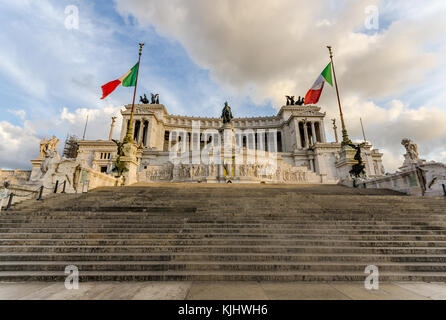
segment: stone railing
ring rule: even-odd
[[[87,179],[89,182],[89,190],[92,189],[105,186],[116,186],[119,184],[119,180],[116,178],[111,176],[104,173],[101,173],[92,169],[87,168],[83,168],[81,169],[89,173],[87,175]]]
[[[411,171],[400,172],[379,177],[364,181],[359,183],[359,187],[365,188],[388,189],[397,191],[411,195],[422,195],[422,190],[415,170]]]
[[[13,193],[14,194],[11,205],[19,203],[29,200],[34,200],[38,198],[40,188],[36,188],[35,186],[17,185],[13,184],[9,187],[9,194]],[[4,203],[5,207],[8,201],[7,199]]]
[[[409,195],[422,196],[446,196],[446,165],[435,162],[430,162],[417,167],[408,168],[403,171],[372,179],[360,182],[358,187],[367,188],[389,189],[405,193]]]
[[[41,178],[35,179],[31,178],[25,185],[32,185],[37,188],[44,187],[43,191],[43,195],[46,196],[51,193],[54,193],[55,187],[57,185],[57,193],[63,192],[68,193],[80,193],[103,186],[116,186],[120,184],[120,180],[110,175],[96,171],[84,163],[65,158],[50,167],[49,171]],[[39,171],[37,175],[41,175]]]

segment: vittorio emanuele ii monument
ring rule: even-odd
[[[123,76],[102,86],[103,99],[120,86],[134,87],[133,102],[121,108],[122,121],[119,139],[113,140],[116,118],[112,118],[107,140],[67,140],[63,155],[58,155],[58,137],[44,138],[36,149],[31,170],[2,170],[0,179],[8,180],[0,194],[4,238],[0,248],[1,260],[0,281],[65,281],[67,270],[78,270],[80,281],[223,281],[362,281],[371,273],[382,281],[445,281],[444,261],[446,165],[421,159],[415,142],[401,136],[404,161],[395,173],[386,173],[382,162],[383,154],[369,142],[353,143],[349,137],[344,119],[334,70],[331,47],[329,47],[331,61],[322,72],[304,98],[288,96],[276,116],[240,118],[233,114],[230,104],[222,102],[221,116],[211,118],[169,114],[169,107],[162,104],[159,95],[153,94],[150,101],[145,94],[137,104],[136,97],[139,62]],[[323,107],[317,103],[325,84],[332,85],[337,92],[340,122],[328,121]],[[327,130],[334,130],[334,141],[327,141]]]
[[[2,171],[2,178],[13,180],[25,189],[42,186],[49,191],[60,183],[64,183],[64,192],[75,193],[103,186],[118,186],[139,183],[184,182],[192,183],[335,184],[366,188],[386,188],[417,195],[444,195],[446,179],[445,167],[442,163],[428,162],[419,158],[418,146],[409,139],[403,137],[402,144],[406,150],[405,160],[398,172],[386,175],[382,160],[383,154],[368,142],[354,144],[349,138],[343,116],[333,61],[333,52],[329,46],[330,62],[317,79],[304,98],[286,95],[286,102],[275,116],[243,118],[234,117],[230,105],[225,101],[220,117],[211,118],[169,114],[168,107],[160,103],[160,95],[152,94],[150,102],[146,95],[140,97],[140,103],[135,103],[141,53],[144,45],[140,43],[139,62],[122,77],[102,86],[103,100],[119,86],[134,87],[133,103],[121,108],[122,122],[119,140],[112,140],[116,117],[112,118],[108,140],[79,140],[73,142],[71,150],[61,158],[57,150],[58,138],[54,138],[40,142],[40,155],[31,161],[33,167],[31,171],[12,172]],[[335,87],[338,98],[341,134],[339,139],[335,118],[327,125],[326,114],[318,102],[326,84]],[[327,130],[334,130],[335,141],[327,141]]]

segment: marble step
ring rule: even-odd
[[[340,262],[267,262],[239,261],[235,262],[227,261],[185,261],[181,262],[175,261],[122,261],[118,262],[114,261],[89,261],[91,262],[79,261],[62,262],[54,261],[18,261],[8,262],[0,261],[0,272],[9,271],[58,271],[65,270],[66,265],[73,265],[79,268],[79,272],[92,271],[190,271],[283,271],[294,271],[292,272],[307,271],[343,272],[347,271],[356,272],[364,271],[368,264],[358,262],[350,262],[346,263]],[[446,265],[442,263],[414,262],[399,263],[389,262],[381,262],[377,266],[381,272],[446,272]]]
[[[381,200],[369,201],[365,201],[359,197],[357,204],[351,204],[352,200],[341,199],[340,196],[325,200],[319,199],[303,199],[299,201],[295,199],[269,199],[268,201],[256,200],[245,200],[238,202],[234,199],[225,203],[219,197],[214,201],[204,199],[191,201],[174,201],[170,200],[162,201],[158,199],[154,201],[136,199],[123,202],[114,203],[106,199],[99,198],[94,200],[77,202],[70,206],[67,202],[60,204],[51,202],[43,203],[36,201],[32,207],[10,210],[23,212],[40,211],[44,209],[54,212],[63,211],[78,211],[84,209],[92,209],[100,211],[110,210],[115,211],[114,206],[122,210],[126,208],[138,212],[145,210],[150,210],[155,212],[165,208],[171,211],[179,207],[190,208],[200,208],[211,209],[217,205],[224,209],[231,208],[231,207],[248,209],[252,207],[257,208],[268,207],[279,210],[283,208],[306,210],[310,212],[319,208],[329,211],[344,210],[357,210],[371,208],[375,202]],[[405,202],[385,201],[376,207],[377,211],[388,212],[394,210],[397,212],[403,210],[414,212],[417,210],[442,210],[442,203],[434,204],[435,203]]]
[[[375,208],[377,212],[398,212],[402,210],[410,212],[416,212],[416,210],[431,210],[438,211],[443,209],[441,203],[437,204],[427,203],[425,204],[417,202],[411,203],[406,202],[400,203],[389,201],[383,204],[375,206],[373,201],[368,202],[361,199],[357,204],[352,204],[351,200],[347,201],[334,198],[323,201],[320,199],[305,199],[299,201],[288,199],[270,199],[269,201],[253,200],[248,200],[237,203],[234,199],[226,204],[220,199],[213,201],[206,200],[182,201],[147,201],[135,200],[127,202],[111,203],[107,199],[98,199],[86,202],[79,202],[70,206],[66,203],[62,205],[49,202],[45,205],[36,201],[33,207],[26,208],[12,208],[11,212],[17,211],[26,212],[48,210],[53,212],[68,211],[68,212],[85,210],[106,211],[114,212],[118,210],[123,211],[130,211],[141,212],[145,211],[158,212],[162,210],[171,211],[182,209],[183,210],[192,210],[195,208],[199,208],[208,210],[213,208],[217,205],[223,209],[235,208],[240,209],[270,208],[274,210],[289,209],[294,210],[298,209],[304,211],[312,212],[318,209],[328,210],[326,212],[341,210],[350,210],[354,211],[367,210],[370,208]]]
[[[438,223],[446,223],[446,217],[427,216],[423,218],[411,217],[397,217],[393,218],[377,217],[355,217],[354,219],[330,217],[325,218],[319,217],[301,217],[297,215],[286,217],[282,217],[269,214],[266,216],[245,216],[234,213],[232,215],[211,217],[213,216],[198,215],[177,217],[173,216],[156,217],[152,216],[129,217],[121,216],[90,216],[80,217],[72,216],[72,223],[92,223],[96,222],[103,223],[121,223],[138,224],[140,223],[164,225],[169,224],[175,225],[184,224],[248,224],[265,224],[270,223],[286,225],[290,224],[297,225],[322,224],[332,223],[349,225],[362,224],[381,224],[385,223],[399,225],[403,224],[407,225],[411,224],[426,225],[433,222]],[[56,217],[47,216],[36,223],[55,223],[59,222],[66,223],[66,217],[59,221],[62,216]],[[11,222],[0,223],[1,226]]]
[[[446,212],[444,199],[432,199],[405,196],[386,190],[357,190],[339,186],[223,185],[158,184],[142,187],[102,188],[87,194],[54,196],[41,202],[23,203],[0,216],[0,280],[65,280],[64,267],[68,264],[78,264],[81,271],[81,280],[99,281],[152,280],[227,280],[321,281],[348,280],[365,281],[364,267],[372,264],[380,266],[380,281],[440,280],[446,278]]]
[[[87,245],[83,246],[75,245],[50,245],[46,246],[40,245],[36,246],[24,245],[12,246],[0,245],[0,253],[12,253],[16,254],[23,253],[76,253],[80,254],[87,253],[190,253],[218,254],[222,253],[229,254],[240,253],[249,254],[253,253],[276,254],[288,254],[307,253],[314,254],[316,253],[333,254],[412,254],[439,255],[446,254],[446,247],[439,247],[419,246],[415,247],[407,246],[391,247],[393,246],[371,247],[353,246],[348,246],[275,246],[259,245],[255,246],[231,245],[198,245],[194,246],[162,245],[128,245],[124,246],[110,245]]]
[[[228,246],[238,245],[241,246],[326,246],[339,247],[355,245],[361,247],[387,247],[391,246],[402,247],[446,247],[446,241],[436,240],[429,241],[389,240],[355,240],[307,239],[270,239],[260,238],[238,239],[230,238],[220,239],[216,238],[202,239],[138,239],[131,238],[127,239],[0,239],[1,246],[51,246],[64,245],[91,246],[98,245],[121,246],[143,245],[162,246],[211,246],[215,245]]]
[[[91,210],[88,208],[77,208],[70,211],[65,209],[56,210],[46,209],[41,211],[35,210],[31,212],[17,211],[7,211],[7,213],[2,213],[2,219],[8,219],[21,218],[25,217],[30,218],[44,216],[56,216],[54,217],[67,216],[71,217],[78,216],[85,216],[89,217],[93,216],[102,217],[122,216],[133,217],[161,217],[168,216],[172,217],[191,216],[195,214],[201,216],[206,215],[210,216],[221,215],[229,215],[233,212],[237,212],[240,214],[252,216],[267,216],[272,213],[279,217],[294,216],[296,215],[304,217],[318,216],[337,217],[379,217],[407,217],[422,218],[428,216],[435,216],[442,217],[446,216],[446,209],[421,209],[381,210],[365,207],[356,209],[348,208],[343,208],[328,210],[321,208],[310,210],[305,210],[299,207],[287,208],[274,208],[267,206],[260,207],[240,208],[234,207],[226,208],[219,208],[217,204],[208,209],[197,206],[200,209],[190,208],[175,211],[168,208],[158,211],[152,211],[143,207],[139,207],[130,209],[127,207],[123,208],[119,207],[114,210],[102,209]]]
[[[79,282],[102,281],[306,281],[317,282],[340,281],[359,281],[364,282],[366,275],[362,272],[327,272],[305,271],[294,272],[284,271],[281,272],[277,271],[244,271],[233,272],[227,271],[156,271],[134,272],[102,271],[98,272],[92,271],[81,272],[79,276]],[[65,281],[67,275],[62,271],[9,271],[5,272],[0,272],[0,281],[20,282],[21,281],[37,281],[60,282]],[[395,281],[446,282],[446,272],[398,272],[386,273],[382,272],[379,278],[381,283]]]
[[[429,223],[420,221],[384,221],[380,220],[360,221],[345,221],[341,220],[331,221],[303,221],[295,220],[291,221],[287,220],[283,221],[270,220],[260,221],[233,221],[229,222],[223,221],[214,221],[208,220],[201,222],[189,219],[185,220],[169,221],[155,221],[145,220],[139,222],[125,221],[123,222],[103,219],[105,221],[91,221],[78,219],[75,221],[56,221],[50,220],[37,222],[23,223],[0,223],[0,230],[23,229],[38,229],[67,228],[69,225],[75,228],[136,229],[148,229],[152,230],[157,229],[188,229],[192,230],[211,229],[270,229],[341,229],[369,229],[373,228],[382,229],[414,229],[421,228],[435,230],[446,230],[445,222],[430,221]]]
[[[342,253],[334,254],[328,254],[324,253],[318,254],[313,253],[291,254],[245,253],[233,254],[227,253],[139,253],[141,254],[133,253],[0,253],[0,261],[65,261],[154,261],[229,261],[233,262],[240,261],[276,261],[311,262],[323,261],[342,262],[350,261],[371,264],[383,262],[405,263],[406,262],[431,262],[446,263],[446,254],[433,255],[401,254],[365,254],[361,253],[353,254],[346,254]]]
[[[255,239],[293,240],[327,240],[378,241],[442,241],[446,243],[446,235],[432,234],[417,235],[385,234],[350,234],[345,232],[337,234],[320,234],[316,233],[312,234],[306,233],[302,234],[281,232],[277,233],[266,232],[246,233],[202,233],[198,232],[154,233],[117,233],[113,234],[103,233],[12,233],[0,233],[0,239],[6,240],[101,240],[105,239],[110,240],[124,240],[129,239],[138,240],[165,239],[169,240],[196,239]]]
[[[49,237],[52,235],[59,238],[65,234],[68,237],[80,237],[83,235],[109,235],[113,237],[135,236],[149,234],[179,235],[198,234],[228,235],[233,234],[237,235],[242,234],[250,235],[255,234],[308,235],[318,235],[322,236],[329,235],[382,235],[399,236],[397,235],[410,236],[424,236],[435,235],[442,236],[446,235],[446,228],[440,229],[434,227],[396,228],[389,226],[380,226],[380,228],[375,226],[356,228],[318,228],[298,228],[264,227],[259,228],[254,227],[248,228],[243,227],[219,228],[201,228],[197,227],[191,228],[176,228],[150,227],[141,228],[137,226],[132,227],[128,226],[100,226],[83,227],[57,227],[47,228],[39,227],[25,228],[21,227],[4,229],[0,228],[0,237],[12,238],[16,235],[22,236],[41,235],[41,237]]]

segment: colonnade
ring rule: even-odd
[[[148,143],[149,121],[144,118],[140,119],[135,119],[133,123],[132,129],[133,129],[132,135],[133,139],[136,143],[141,144],[145,147],[149,146],[148,145]],[[124,137],[127,132],[128,128],[130,124],[130,120],[128,120],[123,129]]]
[[[324,124],[322,121],[312,121],[302,120],[300,121],[296,119],[295,122],[295,127],[297,146],[298,149],[307,149],[311,146],[318,142],[321,143],[326,143],[326,138]]]

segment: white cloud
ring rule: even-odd
[[[109,135],[111,120],[112,115],[118,117],[115,127],[114,134],[114,139],[119,139],[121,129],[122,119],[120,112],[121,107],[114,107],[110,105],[100,109],[91,109],[83,108],[77,109],[71,112],[64,108],[57,114],[50,118],[31,121],[25,121],[22,126],[16,126],[6,121],[0,122],[0,141],[4,141],[0,146],[0,168],[15,169],[30,169],[31,165],[30,160],[36,158],[39,152],[39,143],[44,137],[49,138],[55,134],[61,141],[58,148],[61,155],[63,151],[63,145],[67,134],[70,133],[82,138],[84,128],[87,114],[89,115],[89,120],[86,135],[86,140],[107,140]],[[64,135],[58,134],[63,131]]]
[[[224,88],[236,96],[248,95],[258,104],[272,98],[277,108],[284,104],[284,94],[304,95],[328,61],[328,53],[325,47],[328,43],[334,47],[336,67],[348,130],[352,138],[362,137],[359,122],[361,116],[367,127],[367,137],[386,153],[384,158],[388,171],[395,170],[400,164],[403,151],[400,142],[402,138],[409,137],[419,144],[421,152],[432,157],[431,151],[444,147],[446,140],[446,130],[442,120],[446,118],[446,109],[437,105],[428,105],[413,107],[403,103],[400,97],[409,89],[422,86],[437,68],[446,68],[441,62],[443,54],[441,43],[444,39],[446,27],[446,2],[438,0],[420,3],[416,1],[347,0],[342,2],[322,1],[286,0],[273,1],[257,0],[254,6],[251,0],[223,0],[219,1],[195,0],[186,1],[176,0],[167,1],[147,0],[116,0],[118,12],[125,17],[132,14],[143,28],[153,24],[158,32],[181,42],[193,60],[202,67],[210,70],[211,76]],[[374,33],[357,31],[363,29],[366,17],[365,8],[371,5],[377,5],[383,15],[390,11],[394,20],[382,21],[386,28]],[[327,119],[337,117],[339,113],[334,89],[326,87],[320,104],[327,113]],[[373,101],[395,99],[388,105],[380,105]]]
[[[46,0],[32,1],[19,0],[4,2],[0,18],[7,27],[9,32],[3,32],[0,36],[0,75],[14,86],[20,90],[20,95],[33,102],[33,107],[40,106],[46,106],[39,111],[51,113],[57,107],[48,103],[55,100],[69,100],[88,106],[101,106],[105,103],[99,99],[101,93],[100,86],[121,72],[117,64],[109,64],[118,61],[127,62],[126,51],[122,50],[116,43],[116,36],[121,32],[115,24],[105,19],[97,20],[93,8],[93,4],[87,2],[79,3],[80,24],[78,30],[65,28],[65,4],[73,3]]]
[[[19,119],[24,120],[25,120],[26,115],[26,111],[22,109],[14,110],[16,109],[8,109],[7,111],[12,114],[18,117]]]
[[[0,141],[3,141],[0,145],[0,154],[2,155],[0,158],[0,168],[7,168],[11,169],[20,168],[29,168],[31,165],[29,161],[35,158],[39,151],[39,140],[33,131],[27,128],[13,125],[3,120],[0,124]]]
[[[393,23],[387,30],[371,35],[357,32],[364,24],[366,17],[364,10],[367,6],[381,3],[376,0],[366,0],[344,1],[340,7],[330,11],[326,1],[309,2],[302,0],[282,0],[278,1],[258,0],[254,6],[250,0],[223,0],[218,2],[203,0],[180,1],[130,0],[116,0],[118,11],[125,16],[130,14],[136,17],[142,26],[154,25],[160,33],[178,40],[182,43],[194,61],[204,68],[209,69],[215,80],[234,94],[249,95],[258,103],[272,97],[279,107],[283,102],[283,94],[291,92],[305,92],[328,61],[327,43],[334,46],[339,80],[347,92],[354,92],[368,98],[377,98],[399,93],[410,86],[422,82],[427,71],[434,67],[440,55],[423,51],[423,46],[430,41],[442,37],[446,26],[442,13],[427,11],[423,24],[413,23],[403,20]],[[278,83],[291,84],[282,87]]]
[[[443,104],[446,94],[441,93],[446,66],[440,59],[445,54],[444,43],[446,2],[439,0],[421,2],[413,0],[403,1],[355,0],[338,1],[270,0],[231,0],[168,0],[115,0],[117,9],[126,19],[129,14],[135,16],[142,27],[155,26],[157,32],[181,43],[195,63],[210,72],[212,78],[236,101],[242,101],[248,95],[256,104],[272,100],[278,109],[283,103],[285,94],[304,95],[328,61],[327,43],[334,46],[336,68],[347,126],[352,138],[362,137],[359,124],[359,116],[363,118],[368,139],[384,152],[388,172],[397,168],[403,152],[400,142],[402,138],[409,137],[419,144],[422,155],[427,158],[443,159],[446,134],[442,121],[446,116]],[[19,106],[25,113],[14,113],[24,121],[23,126],[14,126],[7,122],[2,122],[2,136],[10,140],[7,152],[17,152],[26,146],[34,150],[34,142],[55,132],[82,134],[87,112],[90,116],[87,139],[108,138],[110,119],[118,110],[116,99],[127,92],[118,92],[106,101],[99,102],[100,85],[123,73],[122,66],[134,64],[134,56],[126,56],[113,35],[123,32],[112,22],[96,17],[88,2],[82,2],[79,30],[67,30],[64,26],[64,6],[50,0],[28,1],[23,0],[9,1],[0,0],[4,9],[0,16],[9,29],[0,35],[0,75],[19,87],[30,103],[25,107]],[[377,4],[384,16],[386,10],[395,15],[393,22],[375,34],[358,32],[364,25],[366,6]],[[190,110],[186,102],[170,94],[167,80],[157,86],[169,111],[185,114]],[[329,119],[339,115],[334,89],[327,86],[321,100],[322,111],[327,111],[327,132],[330,137]],[[414,87],[429,96],[429,101],[418,108],[405,103],[402,95]],[[220,109],[221,99],[210,94],[209,100],[203,99],[208,105],[195,110]],[[16,163],[18,167],[29,166],[29,157]],[[23,138],[16,137],[17,129],[25,132]],[[10,166],[1,156],[0,166]],[[63,101],[64,108],[49,101]],[[154,84],[142,82],[143,87],[149,88]],[[377,100],[394,100],[384,105]],[[8,20],[8,14],[17,18]],[[112,65],[109,61],[121,61]]]
[[[119,138],[122,122],[122,117],[120,113],[121,107],[114,107],[110,105],[100,109],[94,109],[80,108],[73,111],[75,112],[70,112],[67,108],[63,108],[58,119],[54,121],[60,126],[66,126],[71,133],[76,133],[81,139],[85,126],[88,115],[88,121],[86,135],[86,140],[95,140],[97,139],[104,140],[108,139],[111,121],[111,117],[116,116],[118,117],[115,127],[114,134],[114,138]]]
[[[370,101],[363,101],[357,96],[348,96],[344,98],[344,106],[350,111],[345,114],[346,125],[351,138],[358,137],[362,137],[362,133],[359,118],[363,119],[367,140],[371,141],[376,148],[380,148],[384,155],[383,159],[386,165],[386,170],[390,172],[395,170],[401,166],[403,160],[402,156],[405,152],[404,147],[400,145],[403,138],[409,138],[419,145],[420,156],[424,159],[442,161],[438,155],[445,150],[446,140],[446,127],[443,120],[446,119],[446,110],[438,107],[428,107],[422,106],[418,108],[411,108],[398,100],[393,100],[387,108],[377,105]],[[338,118],[335,109],[327,117],[333,116]]]

